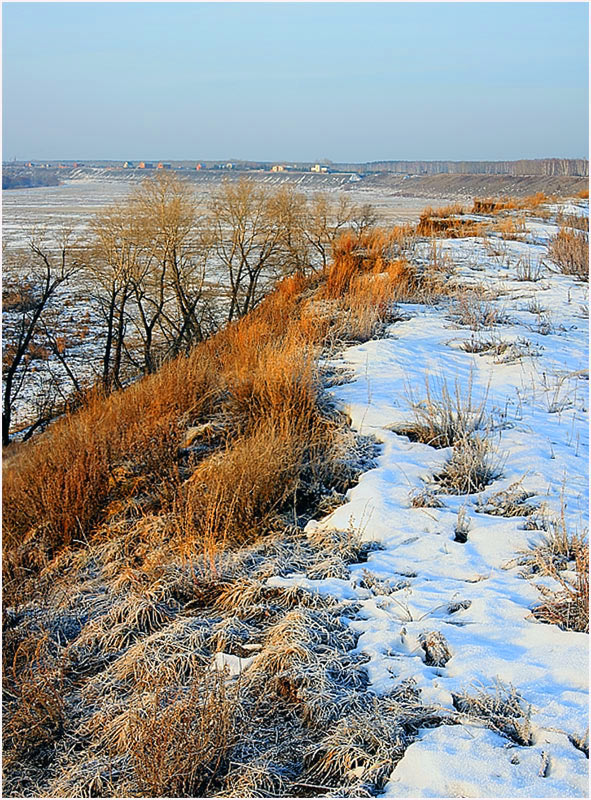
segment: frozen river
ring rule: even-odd
[[[72,228],[74,232],[83,233],[93,215],[103,207],[123,199],[137,185],[137,181],[88,179],[84,180],[68,180],[59,186],[2,190],[3,237],[6,248],[16,248],[28,245],[33,231],[58,231],[64,226]],[[444,205],[443,199],[399,197],[385,188],[367,187],[360,181],[354,184],[346,184],[346,194],[350,200],[360,205],[368,203],[374,206],[383,224],[398,224],[417,221],[421,210],[428,206]],[[195,182],[196,195],[199,202],[205,203],[211,192],[219,185],[219,181]],[[292,184],[297,189],[311,195],[324,187]],[[264,181],[265,185],[275,185],[275,181]],[[333,193],[338,189],[331,187],[326,190]]]
[[[30,240],[32,232],[37,230],[59,230],[62,226],[71,227],[77,232],[82,232],[94,214],[103,207],[124,198],[132,188],[132,184],[122,181],[105,182],[101,181],[67,181],[59,186],[2,190],[2,208],[3,238],[6,246],[11,248],[25,246]]]

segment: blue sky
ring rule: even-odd
[[[588,156],[588,5],[583,3],[3,3],[3,159],[216,159],[369,161],[387,159],[488,159]]]

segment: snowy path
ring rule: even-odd
[[[477,504],[518,481],[531,495],[528,503],[543,504],[559,518],[562,508],[569,533],[586,533],[588,508],[588,379],[587,286],[566,276],[554,274],[543,262],[546,239],[557,230],[553,225],[530,223],[528,243],[499,240],[497,251],[475,239],[441,241],[442,254],[448,254],[462,283],[484,285],[498,298],[487,300],[504,322],[476,331],[454,321],[455,307],[446,301],[435,306],[401,305],[406,320],[392,325],[387,338],[348,348],[339,364],[354,372],[355,379],[333,391],[357,431],[374,436],[383,444],[376,468],[364,474],[343,505],[314,527],[360,530],[364,539],[379,542],[383,549],[372,552],[366,564],[352,565],[350,581],[313,581],[297,576],[280,581],[360,601],[362,608],[353,625],[359,635],[358,650],[369,656],[368,671],[375,692],[385,693],[406,678],[415,679],[425,702],[452,709],[452,693],[494,692],[499,683],[513,686],[531,709],[532,746],[520,746],[472,722],[422,731],[393,772],[386,788],[386,796],[413,797],[485,796],[510,797],[588,796],[588,759],[568,738],[584,736],[588,717],[588,636],[536,621],[529,612],[541,600],[536,584],[553,582],[548,578],[527,579],[513,559],[542,540],[543,531],[524,529],[524,517],[493,516],[477,511]],[[424,398],[426,377],[434,394],[445,383],[450,392],[483,400],[493,422],[489,436],[494,445],[500,476],[480,494],[446,495],[431,481],[449,457],[452,449],[434,449],[391,430],[414,419],[409,398]],[[453,657],[442,668],[426,665],[419,635],[433,631],[443,633]],[[515,344],[499,356],[466,352],[459,346],[463,341],[492,339]],[[411,506],[411,496],[430,485],[445,506],[418,508]],[[539,281],[516,280],[516,270],[527,261],[544,273]],[[460,508],[469,520],[468,541],[453,541]],[[398,589],[367,588],[365,570]]]

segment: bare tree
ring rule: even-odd
[[[210,223],[214,238],[214,252],[220,264],[226,271],[229,283],[229,307],[227,317],[228,321],[243,316],[256,306],[264,294],[269,280],[278,274],[284,262],[285,252],[282,247],[283,231],[277,220],[271,193],[251,181],[243,179],[236,183],[225,182],[212,198],[210,209]]]
[[[165,355],[174,355],[188,348],[205,337],[203,326],[206,295],[204,285],[206,271],[214,240],[201,225],[194,194],[189,184],[168,173],[159,173],[156,178],[146,181],[131,200],[132,210],[140,224],[145,246],[144,257],[146,268],[134,286],[135,297],[142,326],[142,336],[145,347],[145,363],[148,371],[154,368],[154,360],[149,350],[154,342],[154,333],[159,330]]]
[[[3,446],[10,442],[13,415],[15,404],[20,397],[32,370],[36,358],[47,356],[47,351],[44,345],[38,341],[39,333],[46,327],[48,313],[60,287],[72,279],[82,268],[78,252],[72,243],[70,233],[64,230],[60,237],[57,250],[52,251],[40,237],[34,237],[30,243],[28,257],[19,256],[3,286],[3,310],[8,317],[3,344],[3,407],[2,436]],[[32,424],[33,430],[42,425],[52,416],[50,410],[44,401],[43,411]]]
[[[106,330],[102,361],[102,382],[106,389],[121,387],[121,369],[125,346],[126,327],[129,321],[129,304],[134,291],[134,284],[141,280],[141,273],[146,268],[140,257],[145,248],[139,224],[133,213],[133,209],[128,202],[109,206],[96,215],[91,226],[94,237],[90,250],[89,269],[95,296],[103,316]]]
[[[353,231],[358,235],[362,235],[376,226],[379,218],[374,207],[370,203],[352,207],[350,224]]]
[[[305,195],[289,187],[282,187],[269,198],[270,211],[280,231],[280,244],[282,251],[282,269],[287,274],[297,272],[305,273],[310,270],[311,260],[311,250],[309,242],[305,234],[309,224],[309,211]]]
[[[354,210],[353,206],[345,196],[341,195],[335,200],[324,193],[316,193],[308,205],[308,213],[303,233],[313,252],[320,260],[320,267],[325,268],[328,264],[333,244],[340,234],[350,225]]]

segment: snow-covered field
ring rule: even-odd
[[[587,286],[553,270],[546,256],[546,242],[557,226],[529,221],[527,241],[441,240],[439,257],[453,264],[458,281],[468,286],[478,285],[485,302],[468,295],[474,319],[485,305],[491,324],[470,327],[456,300],[431,306],[400,305],[404,319],[390,326],[387,337],[348,348],[336,365],[353,372],[353,380],[332,390],[358,432],[375,437],[382,445],[377,467],[364,474],[341,508],[307,527],[356,531],[380,545],[365,564],[352,565],[349,580],[314,581],[299,575],[269,579],[282,585],[299,584],[308,589],[362,604],[353,626],[359,637],[357,650],[370,658],[367,666],[373,690],[382,695],[406,678],[415,680],[424,702],[452,711],[459,694],[505,697],[514,690],[530,713],[531,743],[522,746],[467,716],[463,724],[422,730],[391,774],[384,793],[393,797],[588,797],[588,758],[574,743],[584,739],[588,724],[588,635],[537,621],[530,612],[541,600],[537,585],[557,586],[553,578],[525,574],[522,555],[544,540],[545,531],[526,529],[526,516],[501,517],[484,511],[487,501],[510,487],[572,534],[586,535],[588,522],[588,361]],[[482,491],[467,495],[446,494],[433,479],[451,455],[451,448],[436,449],[395,432],[414,420],[411,402],[420,402],[428,392],[432,400],[447,390],[454,401],[484,407],[496,478]],[[429,666],[421,635],[442,633],[451,656],[443,666]],[[414,507],[411,499],[426,490],[438,497],[442,507]],[[493,342],[495,348],[480,353],[463,350],[461,344]],[[454,539],[457,526],[468,532],[465,543]],[[525,263],[538,280],[521,280]],[[588,214],[583,203],[568,213]]]

